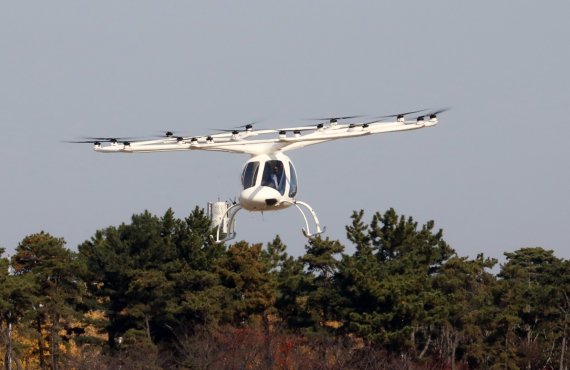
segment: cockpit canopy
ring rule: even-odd
[[[291,162],[274,159],[269,159],[264,161],[252,160],[245,165],[242,175],[242,183],[244,190],[256,186],[270,187],[278,191],[283,196],[286,194],[291,198],[295,197],[297,190],[297,179],[295,169]]]

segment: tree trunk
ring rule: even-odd
[[[2,330],[1,331],[2,342],[6,348],[2,364],[2,368],[8,370],[12,370],[15,363],[17,369],[21,369],[20,360],[14,354],[13,342],[12,335],[14,324],[12,321],[12,317],[9,312],[6,322],[6,329],[1,324],[0,326]]]
[[[508,327],[506,332],[505,339],[505,353],[507,354],[505,357],[504,368],[507,369],[508,369],[508,360],[509,354],[508,356],[509,344],[508,338],[510,329]]]
[[[452,339],[451,347],[451,368],[452,370],[456,370],[456,363],[455,365],[456,360],[456,356],[457,340],[456,336],[454,335]]]
[[[50,331],[51,351],[51,370],[58,370],[58,339],[59,315],[54,313],[53,318],[52,326]]]
[[[269,316],[267,312],[262,313],[263,323],[264,345],[264,354],[265,360],[263,365],[267,368],[275,368],[274,360],[272,352],[272,339]]]
[[[6,357],[6,369],[8,370],[12,370],[12,357],[13,353],[12,344],[12,337],[11,339],[12,333],[12,322],[8,322],[7,335],[7,341],[8,343]]]
[[[561,345],[561,352],[559,364],[559,368],[560,370],[564,370],[567,368],[564,366],[565,356],[566,343],[567,323],[567,314],[565,314],[563,334],[563,337]]]
[[[40,365],[40,369],[47,369],[46,364],[44,353],[44,345],[43,341],[41,323],[40,319],[39,317],[36,321],[36,326],[38,334],[38,345],[39,355]]]
[[[145,322],[146,332],[149,343],[152,343],[152,339],[151,336],[149,320],[147,316],[145,316]]]
[[[23,368],[21,362],[22,361],[18,358],[16,357],[12,360],[15,362],[16,368],[18,370],[22,370]]]
[[[57,370],[57,345],[55,337],[56,336],[54,327],[52,327],[50,331],[51,353],[50,352],[51,365],[51,369],[53,370]]]
[[[428,335],[426,343],[424,347],[419,356],[419,360],[420,358],[421,360],[427,351],[429,347],[432,337],[430,332],[428,332]]]

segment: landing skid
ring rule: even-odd
[[[294,205],[299,211],[302,215],[305,222],[306,227],[302,229],[303,235],[308,238],[312,238],[312,237],[323,233],[326,228],[321,229],[321,227],[317,216],[314,210],[307,203],[300,201],[296,201],[292,202],[284,202]],[[308,220],[306,214],[300,206],[305,207],[310,213],[312,215],[315,226],[315,232],[311,234]]]
[[[222,218],[222,222],[218,225],[215,239],[213,235],[210,236],[216,244],[224,243],[235,238],[237,234],[235,231],[235,218],[237,214],[243,207],[239,204],[234,204],[226,210]],[[283,203],[294,205],[302,215],[305,222],[305,226],[302,230],[303,235],[307,238],[311,238],[324,232],[327,228],[321,228],[318,218],[314,210],[307,203],[300,201],[284,201]],[[302,206],[312,215],[315,227],[315,232],[311,233],[311,231],[306,213],[301,207]],[[223,238],[220,238],[221,234],[221,231],[227,219],[227,232]]]

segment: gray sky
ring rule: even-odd
[[[435,128],[333,142],[290,153],[300,177],[299,199],[313,205],[331,238],[346,241],[345,229],[353,210],[365,209],[369,221],[373,213],[391,207],[423,224],[432,218],[459,255],[475,256],[480,251],[494,258],[528,245],[554,249],[558,257],[570,258],[570,220],[569,125],[567,121],[570,84],[567,16],[570,12],[568,1],[535,2],[379,1],[240,1],[136,1],[12,1],[0,5],[0,123],[2,130],[0,200],[0,245],[11,253],[24,236],[43,230],[65,238],[72,249],[99,229],[129,221],[132,214],[148,210],[160,216],[171,206],[178,217],[185,217],[196,205],[205,206],[208,201],[233,198],[240,192],[239,177],[246,156],[206,152],[106,155],[93,152],[90,146],[60,143],[83,136],[144,136],[164,130],[176,130],[184,134],[208,134],[209,128],[232,127],[262,118],[261,128],[308,124],[304,117],[363,114],[380,115],[424,108],[453,107]],[[292,254],[301,255],[306,241],[301,234],[302,219],[294,208],[275,213],[240,213],[237,222],[238,239],[265,243],[280,233]]]

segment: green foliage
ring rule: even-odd
[[[306,247],[306,254],[301,259],[303,263],[307,266],[308,271],[317,275],[317,279],[321,285],[327,285],[330,278],[337,269],[339,262],[334,256],[343,252],[344,248],[338,241],[331,241],[329,238],[323,239],[319,236],[309,239],[309,243]]]
[[[83,266],[76,253],[65,248],[65,241],[61,238],[54,237],[47,233],[41,232],[24,237],[16,249],[16,252],[11,261],[11,266],[15,276],[21,279],[13,285],[12,296],[14,301],[19,301],[21,305],[15,312],[20,313],[27,325],[37,330],[40,368],[45,366],[47,361],[43,353],[49,349],[44,345],[43,328],[47,329],[47,340],[49,347],[50,358],[49,362],[52,369],[57,369],[60,362],[59,348],[64,339],[59,332],[64,328],[71,328],[74,322],[81,319],[84,310],[83,299],[85,287],[81,278]]]
[[[567,261],[556,258],[551,251],[540,248],[523,248],[511,253],[505,253],[508,262],[502,266],[495,294],[495,304],[498,310],[494,323],[493,353],[511,367],[537,367],[553,357],[555,352],[561,363],[565,363],[565,344],[567,337],[568,309],[570,308],[568,299],[570,272]]]
[[[484,367],[490,360],[486,338],[486,333],[490,328],[492,319],[497,313],[493,306],[493,290],[496,285],[495,277],[488,271],[498,262],[494,259],[486,258],[480,254],[473,260],[463,257],[454,256],[447,261],[434,280],[434,286],[441,295],[442,300],[440,304],[441,310],[438,317],[438,321],[431,323],[448,339],[443,348],[451,362],[455,362],[460,353],[471,367]],[[434,335],[431,331],[428,335]]]
[[[303,262],[298,258],[288,256],[283,261],[279,270],[273,273],[276,281],[276,300],[274,305],[277,313],[281,320],[290,328],[295,330],[312,326],[314,321],[306,307],[307,298],[314,279],[310,274],[305,271]]]
[[[42,232],[24,237],[11,260],[0,258],[0,330],[4,360],[19,366],[27,348],[17,340],[13,330],[35,342],[33,353],[40,368],[174,368],[182,366],[201,368],[223,367],[276,368],[312,367],[333,368],[463,368],[502,369],[567,368],[570,301],[570,261],[557,258],[553,252],[536,247],[505,253],[506,261],[495,276],[492,272],[498,261],[479,255],[473,259],[456,255],[432,220],[421,225],[412,218],[397,214],[394,209],[375,213],[368,223],[363,211],[354,212],[345,232],[356,251],[350,256],[339,241],[318,237],[310,239],[302,256],[290,256],[279,235],[265,246],[242,241],[228,246],[212,243],[209,218],[198,206],[186,218],[178,219],[170,209],[161,218],[148,212],[132,216],[130,222],[96,231],[93,237],[79,246],[78,254],[65,248],[64,240]],[[69,346],[71,336],[84,346],[79,350],[83,357],[62,356],[61,345]],[[79,333],[89,324],[105,334],[107,342]],[[96,318],[85,314],[89,311],[102,313]]]
[[[182,325],[203,324],[218,320],[222,311],[219,303],[224,301],[225,293],[214,267],[223,254],[223,248],[211,244],[209,237],[210,222],[203,211],[197,208],[185,220],[175,219],[172,211],[168,210],[161,219],[147,212],[132,217],[131,223],[98,231],[92,239],[78,248],[89,267],[92,293],[102,305],[109,317],[108,328],[110,345],[115,346],[115,338],[132,329],[144,331],[151,342],[172,339],[174,328]]]
[[[323,239],[319,236],[309,239],[309,243],[306,247],[306,254],[300,258],[309,273],[307,277],[305,286],[306,290],[306,296],[304,300],[304,310],[307,314],[308,319],[307,324],[311,323],[312,330],[318,330],[325,326],[329,325],[337,319],[335,308],[340,300],[334,285],[334,275],[339,267],[339,262],[335,256],[338,255],[344,251],[344,246],[337,241],[330,240],[329,238]]]
[[[286,251],[286,245],[282,243],[281,239],[278,234],[273,241],[267,244],[267,249],[262,251],[263,257],[268,265],[271,273],[276,273],[283,269],[284,264],[285,264],[289,257]]]
[[[234,325],[238,325],[245,324],[250,317],[254,315],[264,315],[273,304],[275,300],[275,284],[273,279],[269,272],[270,266],[267,261],[263,256],[261,243],[250,246],[247,242],[240,242],[230,247],[227,252],[225,257],[220,261],[217,270],[224,288],[225,286],[229,295],[228,317]]]
[[[440,315],[441,294],[433,286],[433,279],[454,252],[443,239],[442,231],[433,232],[434,222],[430,221],[419,229],[417,223],[410,217],[398,216],[392,208],[383,214],[375,213],[369,226],[362,222],[364,212],[354,212],[352,225],[347,228],[347,237],[356,244],[357,252],[352,256],[344,256],[337,277],[339,292],[345,303],[340,309],[347,331],[356,333],[371,343],[380,344],[391,350],[414,352],[418,346],[416,334],[421,333],[424,341],[428,340],[432,328]]]

